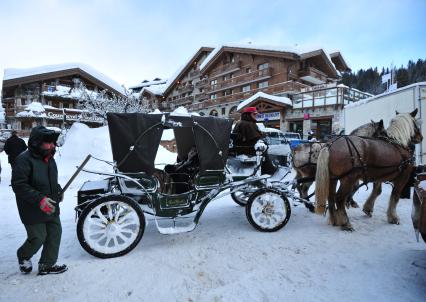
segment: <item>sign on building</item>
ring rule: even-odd
[[[280,120],[280,112],[268,112],[266,113],[258,113],[256,117],[256,120],[259,121],[267,121],[276,120]]]

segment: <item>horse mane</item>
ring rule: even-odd
[[[365,136],[372,136],[375,132],[376,130],[374,121],[369,123],[365,124],[358,127],[351,132],[350,135]]]
[[[405,114],[400,114],[393,118],[390,123],[389,127],[386,129],[388,136],[397,142],[404,147],[408,147],[409,144],[415,132],[414,125],[415,119],[408,113],[403,113]]]

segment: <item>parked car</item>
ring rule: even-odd
[[[292,150],[297,146],[302,143],[308,142],[308,140],[302,140],[302,139],[299,133],[293,132],[285,132],[284,135],[288,141]]]
[[[291,150],[290,145],[283,132],[279,130],[272,128],[263,128],[259,129],[265,134],[265,139],[268,146],[268,153],[271,159],[275,164],[283,166],[283,165],[287,165],[290,161],[289,159],[291,155]]]

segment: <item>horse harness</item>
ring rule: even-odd
[[[294,168],[299,169],[303,168],[307,166],[315,166],[318,164],[311,161],[313,154],[315,153],[312,148],[314,144],[322,144],[318,142],[309,142],[304,144],[309,144],[310,148],[309,151],[308,162],[303,164],[299,166],[295,166],[293,165]],[[320,148],[321,150],[324,146]]]
[[[361,186],[369,181],[368,180],[365,174],[367,169],[370,168],[382,169],[395,168],[395,169],[381,176],[385,177],[394,173],[398,171],[402,171],[410,164],[414,163],[413,151],[409,148],[401,145],[393,139],[386,136],[382,136],[375,138],[370,137],[358,136],[363,139],[378,140],[384,141],[392,145],[400,154],[401,160],[398,165],[385,166],[367,165],[351,138],[347,135],[343,135],[337,137],[330,142],[326,146],[329,150],[334,143],[340,139],[344,139],[348,148],[350,155],[352,164],[352,168],[348,171],[342,175],[336,177],[332,177],[333,180],[338,180],[350,174],[355,170],[361,169],[363,174],[363,178],[364,182]],[[404,150],[408,151],[411,156],[405,160],[400,148]],[[358,167],[356,164],[357,159],[360,164]]]

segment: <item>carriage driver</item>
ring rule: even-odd
[[[240,119],[235,126],[232,133],[234,134],[235,138],[235,152],[238,154],[243,154],[251,156],[255,156],[256,154],[255,146],[259,139],[261,139],[263,136],[256,123],[256,119],[257,111],[256,107],[248,107],[244,108]],[[268,174],[273,175],[277,169],[269,158],[267,152],[263,152],[264,160],[261,169],[263,174]]]
[[[32,269],[31,257],[43,246],[39,261],[38,270],[38,275],[55,274],[64,273],[67,269],[66,265],[56,265],[59,250],[62,230],[59,215],[59,203],[63,198],[61,186],[58,183],[58,173],[56,163],[53,157],[55,153],[56,142],[58,135],[55,131],[48,129],[43,126],[38,126],[32,129],[28,143],[28,150],[20,154],[16,159],[12,172],[12,187],[15,193],[18,208],[21,220],[25,227],[27,234],[27,238],[23,245],[18,249],[17,254],[20,271],[25,274],[31,273]]]

